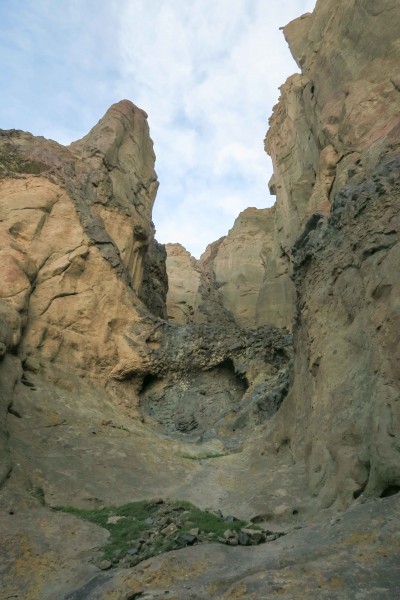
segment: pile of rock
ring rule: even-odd
[[[238,531],[229,529],[225,530],[222,538],[218,538],[219,542],[227,544],[231,546],[236,546],[240,545],[245,546],[256,545],[267,542],[273,541],[286,534],[282,532],[275,532],[267,530],[258,529],[247,527],[243,527]]]
[[[256,525],[242,521],[231,515],[224,517],[220,511],[202,511],[185,502],[181,504],[165,502],[161,499],[152,501],[149,505],[152,509],[151,516],[144,518],[118,515],[119,509],[109,509],[109,515],[103,525],[111,532],[109,547],[104,548],[104,554],[98,565],[100,569],[106,570],[112,567],[131,567],[151,557],[165,552],[203,543],[221,543],[232,546],[251,546],[275,540],[285,534],[262,529]],[[122,543],[117,543],[115,533],[118,527],[126,532],[120,536]],[[81,513],[81,517],[98,521],[94,515],[89,516]],[[129,522],[133,523],[131,533]],[[128,536],[128,544],[124,537]]]

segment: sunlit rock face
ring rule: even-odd
[[[198,308],[200,279],[201,273],[197,260],[180,244],[166,244],[167,258],[166,263],[168,275],[167,309],[168,319],[172,322],[182,324],[195,322]]]
[[[15,130],[2,132],[0,138],[1,177],[0,182],[0,309],[1,319],[0,334],[3,411],[12,403],[12,389],[20,375],[21,365],[33,372],[45,372],[54,379],[58,371],[95,379],[100,385],[106,382],[112,369],[120,363],[129,347],[125,337],[126,328],[140,321],[148,303],[160,317],[165,315],[166,274],[164,262],[160,267],[153,257],[155,244],[151,212],[158,184],[154,168],[154,155],[145,113],[126,100],[112,107],[86,137],[68,147]],[[1,477],[9,471],[7,459]],[[145,305],[140,300],[146,287]]]
[[[266,324],[290,328],[292,320],[294,303],[294,292],[292,284],[287,276],[289,263],[287,258],[275,255],[275,207],[263,209],[247,208],[238,216],[232,228],[226,236],[209,245],[199,260],[194,259],[180,244],[167,244],[167,266],[169,285],[167,299],[169,319],[177,323],[231,322],[243,327],[248,327]]]
[[[151,221],[151,212],[158,184],[154,168],[154,156],[145,113],[126,100],[112,107],[86,137],[68,147],[17,131],[3,132],[1,137],[2,177],[0,181],[2,278],[1,297],[11,310],[16,311],[24,328],[23,359],[34,361],[40,347],[40,359],[56,362],[67,361],[78,369],[104,372],[118,358],[118,348],[110,333],[117,329],[122,304],[127,306],[127,318],[135,320],[143,283],[148,249],[153,244],[154,230]],[[165,301],[155,302],[150,296],[160,287],[155,284],[146,299],[163,307]],[[107,290],[114,288],[114,297],[109,299]],[[93,335],[99,340],[95,350]]]

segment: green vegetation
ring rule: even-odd
[[[29,492],[31,496],[38,500],[41,505],[45,507],[45,495],[43,489],[40,487],[33,487]]]
[[[188,502],[182,502],[180,503],[175,503],[176,506],[182,506],[187,512],[181,531],[185,533],[195,527],[212,537],[217,537],[222,536],[225,530],[229,529],[232,531],[240,531],[240,529],[246,526],[246,522],[241,520],[237,520],[228,523],[221,517],[207,511],[203,511]]]
[[[109,531],[110,535],[107,543],[103,550],[103,559],[109,560],[115,564],[126,556],[130,556],[130,564],[135,564],[157,554],[188,545],[183,537],[194,529],[198,529],[199,533],[191,543],[195,542],[216,541],[221,537],[226,529],[238,531],[245,526],[245,522],[238,520],[227,522],[222,518],[209,512],[200,510],[189,502],[140,501],[128,503],[121,506],[95,509],[82,509],[71,507],[61,507],[57,509],[94,523]],[[171,531],[163,534],[162,530],[170,525]]]

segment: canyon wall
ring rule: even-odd
[[[226,236],[209,245],[199,261],[178,244],[162,246],[155,241],[151,212],[158,184],[146,114],[126,100],[112,106],[87,136],[67,147],[20,131],[0,131],[0,474],[1,584],[7,597],[89,599],[173,596],[185,600],[194,592],[198,598],[305,597],[314,598],[399,597],[398,532],[400,477],[400,243],[400,92],[397,0],[318,0],[316,9],[283,29],[301,72],[286,80],[264,144],[273,159],[274,173],[269,185],[277,200],[273,209],[245,209]],[[187,522],[190,538],[180,535],[174,513],[190,514],[184,499],[225,517],[225,524],[209,545],[201,547],[203,522]],[[99,550],[109,542],[105,530],[130,520],[115,510],[144,499],[140,521],[149,526],[137,538],[137,521],[108,561]],[[155,530],[160,539],[171,533],[174,551],[159,556]],[[245,548],[257,522],[263,530],[263,544]],[[169,504],[173,507],[157,523],[147,511]],[[237,538],[231,533],[236,514],[247,521]],[[96,516],[96,524],[81,520],[83,507]],[[165,260],[170,274],[168,299]]]
[[[247,428],[266,419],[277,410],[288,386],[287,366],[291,357],[291,337],[273,326],[244,332],[219,300],[218,283],[208,277],[207,260],[198,271],[194,260],[177,245],[174,254],[180,269],[193,268],[193,286],[185,270],[184,311],[177,315],[176,323],[166,321],[166,249],[155,241],[151,212],[158,184],[154,166],[155,158],[145,113],[126,100],[112,106],[88,135],[67,147],[20,131],[2,131],[0,137],[0,409],[1,486],[18,460],[26,476],[27,486],[40,487],[46,500],[56,486],[60,498],[64,494],[59,482],[54,483],[52,469],[44,468],[39,485],[31,473],[36,473],[35,462],[41,463],[38,441],[31,440],[29,456],[16,459],[30,438],[31,433],[17,427],[12,438],[14,460],[10,457],[8,424],[31,419],[38,386],[51,396],[50,387],[90,399],[69,418],[76,423],[82,410],[87,420],[93,408],[97,414],[104,403],[124,411],[123,418],[148,421],[160,430],[168,421],[167,432],[216,439],[219,444],[237,445]],[[208,374],[216,397],[210,408],[206,389]],[[201,308],[201,318],[192,320],[197,301]],[[50,410],[39,401],[43,417]],[[191,326],[181,327],[182,314]],[[182,390],[186,390],[186,405],[182,407]],[[200,286],[195,278],[201,272]]]
[[[400,485],[398,335],[399,313],[399,178],[400,100],[398,25],[399,9],[396,0],[356,0],[335,2],[319,0],[314,13],[301,16],[282,30],[301,72],[290,77],[280,89],[281,96],[273,112],[264,146],[273,159],[274,173],[269,186],[277,201],[272,209],[248,209],[240,215],[228,235],[210,246],[194,266],[200,283],[206,265],[209,285],[193,295],[191,320],[202,320],[205,297],[212,306],[224,307],[233,320],[245,327],[265,322],[294,329],[295,354],[292,389],[270,427],[277,445],[288,443],[296,460],[306,459],[310,489],[326,507],[337,501],[342,507],[364,492],[377,495],[389,493]],[[216,310],[210,310],[207,318],[220,318]],[[168,305],[175,303],[173,286]],[[169,279],[173,282],[176,274],[172,268]]]
[[[247,327],[268,324],[291,329],[294,301],[294,289],[288,275],[288,259],[276,254],[275,241],[275,207],[263,209],[247,208],[236,219],[234,225],[226,236],[209,245],[199,260],[194,259],[180,244],[167,244],[167,267],[169,282],[169,289],[167,297],[167,311],[170,319],[181,324],[193,322],[233,322],[242,327]]]
[[[279,237],[274,241],[292,256],[292,275],[296,289],[296,308],[294,328],[295,355],[292,388],[273,424],[279,443],[289,444],[296,459],[305,458],[311,493],[318,496],[322,506],[346,505],[361,494],[388,495],[400,487],[400,397],[398,364],[400,303],[399,254],[399,190],[400,92],[398,73],[400,50],[398,42],[398,3],[392,0],[353,2],[318,2],[315,11],[296,20],[283,29],[285,36],[302,73],[289,78],[281,89],[281,97],[271,119],[265,145],[274,162],[274,185],[277,193],[276,214]]]
[[[166,287],[165,264],[154,258],[154,230],[151,220],[151,212],[158,184],[154,168],[154,156],[145,113],[126,100],[113,106],[85,138],[66,147],[21,131],[5,131],[0,133],[0,291],[1,409],[2,443],[0,480],[4,480],[11,468],[7,452],[6,417],[13,401],[13,389],[24,371],[23,380],[27,383],[26,373],[46,373],[48,378],[70,388],[74,378],[93,378],[101,386],[109,380],[109,374],[131,350],[125,336],[128,327],[143,320],[148,311],[141,301],[144,281],[147,292],[144,301],[160,316],[164,316]]]

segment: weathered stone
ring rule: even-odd
[[[180,244],[166,244],[167,257],[166,264],[168,276],[168,283],[167,306],[168,319],[175,323],[184,324],[198,321],[196,313],[200,299],[199,295],[200,275],[200,269],[195,258]]]
[[[297,296],[293,385],[276,418],[276,448],[283,439],[290,439],[291,450],[297,461],[305,457],[310,488],[324,506],[347,506],[362,493],[380,495],[387,487],[400,482],[399,457],[395,442],[399,432],[399,412],[393,400],[399,394],[397,361],[398,335],[393,333],[398,317],[399,280],[396,266],[400,231],[397,224],[399,127],[398,92],[392,81],[400,56],[393,19],[387,26],[387,36],[378,33],[396,9],[392,0],[384,0],[378,8],[368,1],[362,11],[356,2],[319,4],[314,12],[294,21],[284,29],[285,37],[303,73],[289,78],[281,89],[281,98],[274,110],[266,140],[266,148],[272,156],[277,197],[276,216],[280,231],[278,240],[287,255],[293,253],[292,267]],[[388,434],[383,423],[393,423]]]
[[[121,520],[126,518],[127,517],[120,516],[114,515],[116,516],[110,516],[107,521],[107,523],[114,524],[118,523]]]
[[[243,546],[247,546],[251,545],[251,540],[250,536],[246,533],[242,531],[241,531],[238,536],[238,543]]]
[[[258,544],[259,544],[265,541],[266,539],[265,533],[259,530],[246,528],[242,528],[241,531],[243,533],[249,537],[251,541],[251,543]],[[240,533],[239,536],[240,538]]]
[[[239,544],[239,542],[237,538],[231,538],[228,540],[228,544],[231,546],[238,546]]]
[[[177,529],[177,525],[174,523],[170,523],[169,525],[161,530],[161,534],[164,536],[170,535],[170,534],[174,533]]]
[[[275,208],[263,209],[248,208],[239,215],[233,227],[225,237],[210,245],[199,260],[194,259],[180,244],[167,244],[167,265],[169,288],[167,297],[168,313],[172,321],[179,323],[224,322],[234,322],[243,327],[264,324],[291,327],[294,300],[292,285],[287,276],[283,295],[280,290],[281,282],[277,283],[282,274],[277,265],[281,254],[278,248],[278,256],[273,254],[275,229]],[[288,274],[288,264],[284,263],[284,273]]]
[[[223,536],[226,540],[233,537],[234,535],[232,531],[228,529],[224,531]]]

